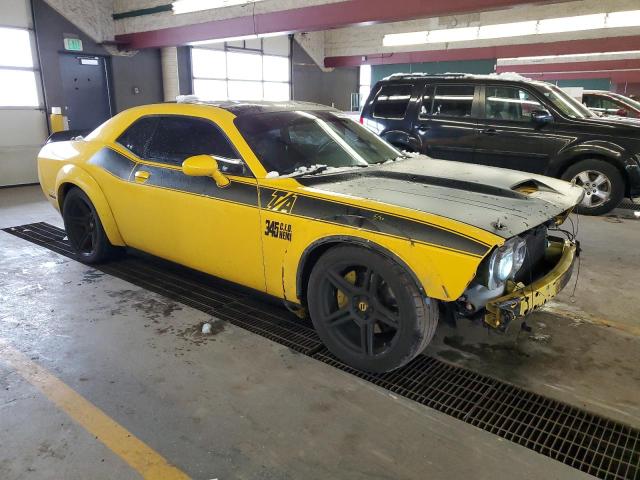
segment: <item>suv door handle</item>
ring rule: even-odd
[[[134,175],[136,183],[143,183],[147,181],[151,174],[147,171],[139,170],[137,171],[136,171]]]
[[[494,128],[487,128],[483,130],[480,132],[487,135],[495,135],[499,132]]]

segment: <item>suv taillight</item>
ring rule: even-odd
[[[364,125],[364,119],[362,115],[359,118],[359,123],[362,125]]]

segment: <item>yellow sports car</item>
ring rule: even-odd
[[[521,172],[434,159],[402,153],[335,109],[303,102],[238,102],[212,103],[187,101],[138,107],[120,113],[84,138],[48,142],[38,154],[39,181],[50,202],[61,211],[68,236],[80,260],[89,263],[104,261],[118,248],[131,247],[278,297],[300,315],[308,312],[322,340],[338,358],[359,369],[381,373],[401,366],[420,353],[431,340],[440,316],[482,318],[487,325],[500,329],[544,304],[568,282],[578,247],[571,233],[557,228],[581,199],[584,189],[559,180]]]

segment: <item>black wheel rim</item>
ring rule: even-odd
[[[64,215],[65,221],[65,227],[70,241],[75,250],[81,254],[85,255],[89,255],[93,253],[97,242],[97,232],[95,215],[89,205],[81,200],[77,200],[68,205]]]
[[[383,355],[393,347],[399,335],[401,313],[393,291],[387,281],[377,272],[367,266],[351,265],[349,266],[336,266],[327,270],[321,285],[321,311],[320,320],[324,325],[329,335],[352,354],[367,358],[372,358]]]

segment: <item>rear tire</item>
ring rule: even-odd
[[[96,210],[89,198],[80,188],[73,188],[67,192],[64,199],[62,213],[65,228],[70,244],[74,250],[76,259],[84,263],[90,264],[101,263],[113,257],[119,249],[110,244]]]
[[[601,215],[607,213],[618,206],[624,197],[625,185],[624,178],[618,169],[608,162],[597,159],[587,159],[570,166],[562,175],[562,179],[573,183],[585,189],[585,197],[576,210],[579,214],[590,215]]]
[[[320,258],[311,272],[307,292],[307,301],[311,318],[315,328],[327,348],[343,362],[360,370],[378,373],[386,372],[403,366],[421,353],[433,337],[438,321],[438,306],[436,301],[424,297],[412,277],[399,265],[385,256],[364,248],[348,246],[339,246],[331,249]]]

